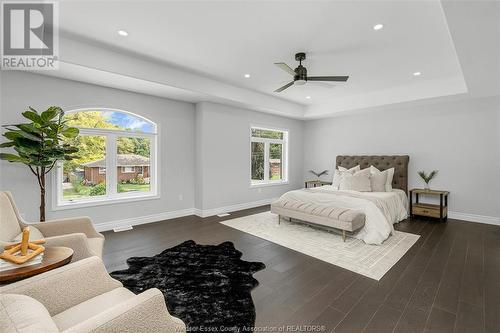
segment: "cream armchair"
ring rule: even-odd
[[[0,191],[0,251],[2,246],[8,245],[15,241],[19,241],[22,230],[25,226],[35,227],[31,229],[31,240],[42,238],[46,240],[46,246],[63,246],[72,248],[74,252],[72,262],[77,261],[81,259],[93,256],[102,257],[102,253],[104,242],[104,236],[95,230],[90,219],[86,217],[68,218],[36,223],[27,223],[21,217],[10,192],[4,191]]]
[[[75,333],[98,332],[116,333],[121,332],[151,333],[156,332],[181,333],[186,332],[186,328],[183,322],[179,319],[170,315],[167,309],[163,294],[156,288],[147,290],[140,294],[136,295],[123,287],[121,283],[109,276],[101,260],[96,257],[91,257],[27,279],[0,288],[0,332],[10,333],[19,332],[71,332]]]

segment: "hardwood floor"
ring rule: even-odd
[[[202,218],[192,216],[134,227],[134,230],[119,233],[107,232],[104,253],[104,261],[109,271],[126,268],[125,260],[132,256],[151,256],[190,238],[202,244],[217,244],[227,240],[232,241],[243,254],[244,260],[265,262],[267,268],[253,275],[261,283],[252,293],[257,312],[256,326],[270,327],[300,325],[324,325],[327,332],[500,332],[500,227],[491,225],[450,220],[446,223],[439,223],[422,220],[405,221],[396,225],[396,229],[421,235],[420,239],[392,269],[378,282],[363,276],[256,237],[222,225],[219,221],[269,210],[269,206],[255,208],[232,213],[230,217],[220,218],[216,217]]]

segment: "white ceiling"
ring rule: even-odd
[[[106,72],[110,73],[109,82],[115,82],[118,74],[131,77],[130,87],[141,86],[144,93],[148,85],[138,85],[132,79],[150,81],[155,87],[149,93],[174,97],[176,93],[184,99],[193,101],[214,99],[244,105],[266,111],[300,117],[323,116],[350,110],[436,97],[466,93],[467,86],[454,43],[441,2],[434,0],[418,1],[308,1],[66,1],[60,3],[60,27],[63,36],[78,40],[102,49],[118,50],[121,56],[132,56],[143,61],[154,59],[157,67],[190,75],[193,80],[187,81],[176,75],[175,83],[171,76],[159,77],[158,69],[147,75],[125,61],[121,66],[85,52],[76,53],[70,43],[61,42],[62,72],[49,74],[90,82],[93,75],[82,75],[85,68],[101,72],[93,83],[106,85]],[[293,56],[296,51],[306,51],[308,58],[303,64],[307,67],[309,75],[350,75],[349,82],[337,84],[293,86],[280,94],[272,91],[290,81],[291,77],[273,65],[274,62],[286,62],[293,68],[297,65]],[[455,17],[463,15],[464,11],[445,3]],[[384,23],[384,28],[378,31],[371,29],[376,23]],[[117,29],[127,30],[129,37],[118,36]],[[416,70],[423,73],[417,77],[412,75]],[[127,89],[125,79],[119,88]],[[251,74],[250,78],[243,78],[245,73]],[[500,31],[493,31],[498,39]],[[489,29],[494,29],[498,26],[493,24]],[[161,90],[161,85],[170,86]],[[489,20],[497,18],[495,13]]]

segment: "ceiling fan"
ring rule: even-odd
[[[307,83],[307,81],[329,81],[344,82],[348,80],[349,76],[307,76],[307,69],[302,65],[302,61],[306,60],[306,54],[302,52],[295,54],[295,60],[299,62],[299,66],[294,70],[289,66],[285,63],[273,63],[277,66],[294,77],[293,81],[275,90],[274,92],[280,92],[288,88],[293,85],[303,85]]]

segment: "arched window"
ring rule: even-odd
[[[94,205],[100,203],[128,200],[140,199],[157,195],[156,155],[157,129],[156,124],[145,118],[129,112],[119,110],[100,108],[72,110],[66,113],[64,119],[69,125],[80,128],[80,135],[73,140],[79,148],[76,159],[59,163],[57,174],[57,188],[56,209],[79,206]]]

